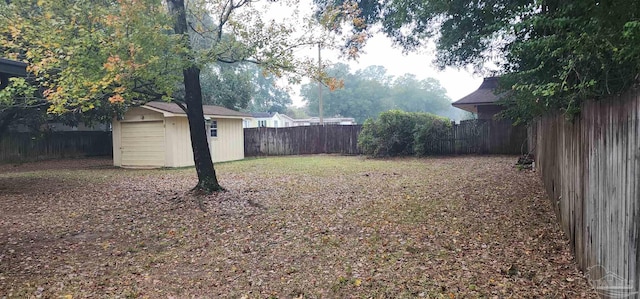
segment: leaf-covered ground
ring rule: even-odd
[[[201,211],[197,200],[185,194],[196,182],[194,170],[128,170],[111,168],[109,160],[78,160],[43,162],[18,165],[0,165],[0,298],[104,298],[548,298],[595,298],[595,294],[576,266],[535,173],[515,170],[515,157],[475,157],[375,160],[358,157],[312,156],[254,159],[216,165],[221,182],[229,191],[202,199],[206,212]]]

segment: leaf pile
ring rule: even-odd
[[[81,298],[92,297],[161,298],[209,297],[214,298],[591,298],[597,297],[575,264],[535,174],[513,168],[514,157],[460,157],[452,158],[372,160],[356,157],[312,156],[254,159],[217,165],[220,181],[230,191],[201,198],[206,212],[199,210],[197,200],[186,194],[197,181],[193,169],[165,170],[130,170],[110,168],[108,160],[58,161],[0,167],[0,298]]]

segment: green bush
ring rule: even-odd
[[[407,112],[396,110],[391,110],[380,114],[377,120],[371,119],[366,120],[358,139],[358,145],[364,154],[377,157],[390,156],[400,156],[438,154],[437,146],[434,146],[433,140],[440,138],[446,134],[451,124],[448,119],[427,113]]]
[[[441,151],[440,143],[436,141],[449,137],[448,135],[451,131],[452,122],[445,118],[425,113],[426,114],[419,115],[416,124],[414,132],[414,151],[416,155],[421,156],[440,154],[444,154]]]

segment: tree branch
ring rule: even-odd
[[[176,104],[186,113],[187,113],[187,108],[184,102],[174,98],[173,97],[171,102],[172,102]]]

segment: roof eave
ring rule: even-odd
[[[477,107],[476,105],[468,104],[459,104],[453,103],[452,106],[456,107],[456,108],[464,110],[469,112],[476,113],[477,113]]]
[[[162,113],[164,117],[171,117],[182,116],[186,116],[186,112],[184,115],[180,114],[176,114],[165,110],[153,107],[146,105],[141,106],[141,107],[146,109],[151,110],[155,112]]]
[[[249,118],[251,117],[243,116],[239,116],[223,115],[209,114],[205,114],[204,117],[223,119],[242,119]],[[184,116],[186,116],[185,114]]]
[[[0,73],[6,74],[12,76],[20,76],[22,77],[27,76],[27,64],[23,62],[0,58]]]
[[[460,109],[471,112],[476,113],[478,113],[478,106],[488,106],[492,105],[497,106],[501,106],[497,103],[495,102],[491,102],[471,103],[459,103],[456,102],[452,103],[452,107],[453,106]]]
[[[142,105],[144,106],[140,106],[140,107],[160,113],[162,113],[164,117],[187,117],[187,114],[183,112],[181,113],[175,113],[154,107],[146,105]],[[229,115],[209,114],[204,114],[205,117],[225,118],[240,119],[249,118],[252,116],[246,115]]]

